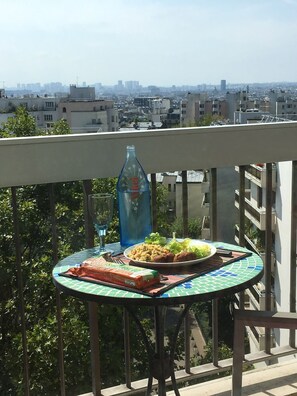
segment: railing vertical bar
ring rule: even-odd
[[[125,363],[125,368],[126,386],[131,389],[132,388],[131,381],[132,383],[131,376],[131,355],[130,334],[130,324],[129,313],[126,308],[123,308],[123,313],[124,333],[124,343]]]
[[[210,172],[210,183],[211,187],[210,202],[210,218],[211,240],[217,240],[217,168],[212,168]],[[213,364],[217,367],[219,358],[218,357],[218,299],[214,299],[212,302],[212,340],[213,360]]]
[[[183,229],[183,237],[187,237],[188,235],[188,189],[187,176],[187,172],[186,170],[181,172],[182,180],[182,207]],[[184,346],[185,350],[185,370],[189,372],[190,368],[190,345],[189,343],[190,341],[188,325],[189,325],[189,314],[188,312],[184,320],[184,336],[185,342]]]
[[[92,391],[94,396],[101,396],[101,379],[99,345],[99,339],[98,316],[98,307],[97,303],[92,302],[88,302],[89,316],[90,338],[91,359],[92,375]],[[92,180],[84,180],[83,182],[84,204],[84,215],[86,238],[86,243],[88,248],[94,247],[94,229],[93,225],[88,209],[88,195],[92,193]]]
[[[245,167],[244,165],[239,167],[239,176],[240,180],[239,181],[239,245],[244,247],[245,243],[245,171],[246,165]]]
[[[266,167],[266,203],[265,238],[265,264],[264,268],[265,288],[265,311],[271,311],[271,280],[272,282],[271,272],[272,260],[271,262],[272,240],[272,183],[272,164],[267,162]],[[265,349],[266,353],[270,353],[271,345],[271,328],[265,328]]]
[[[24,389],[24,395],[29,396],[30,392],[29,377],[29,367],[28,352],[27,339],[25,317],[24,290],[22,273],[21,262],[21,251],[20,234],[18,216],[18,209],[16,187],[11,187],[12,199],[13,220],[14,232],[14,239],[16,254],[17,280],[18,290],[19,312],[21,323],[22,344],[23,354],[23,367]]]
[[[60,390],[61,396],[65,396],[66,393],[65,384],[64,355],[63,341],[62,316],[61,293],[56,288],[56,305],[57,307],[56,314],[58,333],[58,356],[60,379]],[[48,187],[49,189],[50,211],[52,234],[52,242],[53,256],[53,260],[54,266],[58,261],[58,244],[57,229],[55,209],[55,200],[54,185],[50,183]]]
[[[296,312],[296,242],[297,234],[296,230],[297,224],[297,161],[292,161],[292,197],[291,202],[292,200],[291,206],[292,204],[291,210],[292,214],[291,227],[291,247],[290,270],[290,312]],[[289,343],[291,347],[295,347],[296,343],[296,333],[294,330],[290,330]]]
[[[211,240],[217,240],[217,169],[213,167],[210,171],[210,192],[211,190],[210,199],[210,222]]]
[[[241,246],[245,246],[245,173],[246,167],[247,166],[243,165],[239,167],[239,245]],[[239,307],[240,309],[244,309],[244,291],[243,291],[239,293]]]
[[[89,312],[90,334],[91,359],[92,373],[92,388],[93,396],[101,396],[101,379],[100,368],[99,347],[99,339],[98,334],[99,336],[98,325],[98,310],[97,312],[98,307],[97,303],[92,302],[88,302]]]
[[[94,229],[93,225],[88,209],[88,197],[92,192],[92,181],[90,180],[84,180],[83,183],[83,192],[84,196],[83,205],[84,220],[85,224],[85,229],[86,245],[89,249],[90,248],[94,247]]]
[[[185,369],[186,373],[190,373],[190,341],[191,335],[190,316],[189,311],[188,311],[185,316],[184,325],[185,353]]]
[[[187,237],[188,235],[188,190],[187,175],[187,171],[182,171],[182,207],[183,227],[183,237]]]
[[[152,216],[152,227],[155,232],[157,229],[157,189],[156,174],[151,174],[151,198]]]

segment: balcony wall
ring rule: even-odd
[[[146,131],[101,133],[84,135],[80,134],[64,136],[48,136],[12,139],[1,139],[0,148],[0,187],[90,179],[95,178],[114,177],[118,175],[125,158],[125,149],[127,145],[132,144],[136,146],[137,153],[147,173],[153,173],[178,170],[207,169],[266,162],[274,162],[291,160],[295,159],[296,131],[297,127],[295,122],[281,123],[229,126],[220,126]]]
[[[126,146],[134,143],[139,158],[146,172],[151,174],[168,171],[200,169],[206,169],[213,170],[256,163],[267,163],[296,160],[297,122],[281,123],[191,128],[127,132],[119,132],[91,134],[79,134],[64,136],[32,137],[26,138],[0,139],[0,187],[4,188],[28,185],[45,184],[72,181],[77,181],[118,176],[125,159]],[[218,362],[215,349],[213,364],[203,369],[197,367],[180,371],[177,376],[179,382],[202,377],[207,375],[221,372],[232,367],[232,358],[224,362]],[[213,181],[210,185],[211,217],[211,237],[216,237],[214,205],[213,198],[215,194]],[[129,391],[128,386],[122,386],[110,394],[135,394],[135,390]],[[258,356],[254,361],[269,359],[271,354]],[[218,202],[215,211],[224,210]],[[142,391],[146,383],[140,383],[138,390]],[[289,349],[281,355],[293,352]],[[61,394],[65,394],[62,386]],[[213,326],[218,326],[217,321]],[[288,210],[292,208],[282,208]]]

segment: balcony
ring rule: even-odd
[[[253,223],[254,223],[259,230],[264,231],[266,228],[266,209],[263,207],[259,208],[254,206],[249,198],[250,197],[249,192],[245,191],[245,214],[248,219]],[[235,205],[238,209],[239,207],[239,192],[235,190]],[[272,225],[273,231],[275,228],[275,212],[273,209],[272,218]]]
[[[19,326],[19,347],[16,359],[21,362],[17,371],[22,370],[21,376],[2,360],[5,372],[20,394],[39,395],[43,393],[31,387],[37,383],[35,371],[40,364],[46,364],[43,357],[56,356],[48,370],[53,370],[59,380],[52,387],[52,394],[71,395],[93,394],[91,375],[88,389],[73,388],[68,378],[78,366],[81,371],[88,372],[91,362],[84,360],[75,364],[71,361],[71,346],[82,351],[89,350],[87,325],[76,334],[63,334],[63,322],[74,318],[76,312],[85,312],[88,308],[71,298],[72,318],[64,318],[64,307],[70,299],[53,291],[47,298],[56,314],[58,318],[48,323],[49,327],[57,326],[55,345],[49,345],[46,339],[41,343],[39,334],[32,334],[32,324],[44,319],[45,311],[36,312],[26,304],[26,297],[33,294],[37,300],[43,291],[43,283],[35,283],[33,275],[28,277],[27,271],[30,263],[23,261],[23,243],[19,238],[18,205],[27,198],[22,195],[23,186],[38,186],[43,193],[44,205],[48,204],[50,217],[48,245],[52,243],[51,254],[51,264],[44,269],[44,282],[51,282],[51,268],[58,259],[69,252],[69,247],[64,245],[64,251],[58,251],[57,243],[63,240],[57,229],[57,210],[60,216],[58,220],[77,228],[77,236],[82,240],[80,249],[92,246],[92,227],[85,218],[79,224],[69,223],[71,214],[65,211],[61,203],[55,204],[55,186],[61,186],[65,183],[79,182],[81,190],[75,196],[62,199],[83,200],[77,205],[84,205],[83,197],[94,180],[118,176],[125,158],[125,147],[134,143],[139,158],[146,172],[152,175],[163,172],[208,169],[211,175],[209,195],[210,217],[210,235],[213,240],[221,233],[217,226],[217,217],[224,209],[216,199],[216,169],[239,166],[240,170],[248,164],[292,161],[292,180],[296,180],[296,146],[297,122],[262,124],[143,131],[49,136],[8,139],[0,139],[0,188],[8,194],[7,213],[0,215],[14,217],[14,230],[8,230],[6,242],[14,246],[14,256],[9,258],[9,268],[2,263],[13,282],[6,291],[18,296],[17,306],[13,307],[4,298],[1,306],[3,317],[7,310],[16,309],[16,321]],[[218,334],[222,330],[216,307],[219,301],[213,301],[212,339],[213,351],[212,360],[206,364],[199,364],[199,359],[192,359],[189,333],[190,317],[185,320],[183,367],[178,367],[176,375],[182,395],[195,395],[214,386],[212,379],[224,373],[228,374],[232,368],[232,358],[218,359]],[[294,243],[288,244],[288,240],[295,241],[296,217],[292,215],[293,204],[280,200],[278,210],[270,224],[268,213],[273,211],[267,199],[265,229],[267,234],[266,257],[271,257],[271,246],[269,239],[274,220],[278,222],[279,240],[277,259],[279,266],[287,267],[292,276],[290,284],[285,276],[278,279],[281,294],[277,302],[287,301],[287,310],[296,311],[296,247]],[[144,393],[147,381],[147,377],[135,380],[131,371],[133,360],[126,352],[123,367],[123,380],[121,384],[102,383],[102,395],[135,395]],[[260,361],[269,364],[270,360],[296,354],[296,347],[282,336],[280,344],[271,349],[270,340],[266,345],[265,351],[246,355],[247,361],[256,368]],[[264,283],[267,291],[264,303],[266,309],[270,307],[271,263],[267,259]],[[221,393],[230,391],[230,377],[219,379]],[[32,242],[39,237],[31,218],[33,224],[25,223]],[[264,392],[268,382],[264,379],[267,371],[263,369],[258,387]],[[245,200],[238,185],[238,206],[241,215]],[[239,243],[243,245],[244,221],[240,216]],[[287,192],[287,197],[296,195],[296,187],[294,182]],[[40,265],[50,258],[41,255],[46,246],[40,246]],[[244,377],[244,391],[250,391],[247,373]],[[0,345],[4,340],[4,322],[1,323]],[[129,346],[130,334],[125,332],[123,336],[125,344]],[[184,216],[184,236],[188,234],[186,212]],[[286,218],[291,219],[289,231],[286,223],[281,223]],[[243,172],[239,172],[239,185],[243,183]],[[117,349],[110,349],[109,353],[119,354]],[[5,337],[9,336],[10,330],[5,327]],[[242,295],[237,304],[245,304]],[[226,147],[233,149],[226,155]],[[153,197],[156,186],[152,183]],[[5,326],[17,326],[14,322]],[[2,351],[4,357],[10,351]],[[195,384],[207,380],[207,384]],[[17,377],[12,378],[11,369]],[[187,199],[187,194],[183,194],[182,199]],[[44,377],[39,381],[44,384]],[[121,323],[118,328],[124,329]]]
[[[246,166],[245,170],[246,174],[246,177],[251,180],[257,185],[260,187],[265,187],[267,182],[267,176],[266,178],[267,173],[266,169],[265,164],[259,164],[261,163],[257,164],[253,164]],[[273,164],[272,169],[272,188],[275,189],[276,183],[276,169],[275,164]],[[239,167],[237,166],[234,168],[238,171],[239,171]]]

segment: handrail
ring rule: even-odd
[[[263,162],[274,162],[296,160],[296,150],[297,122],[258,124],[185,128],[128,132],[109,132],[71,135],[0,139],[0,187],[4,187],[91,179],[95,178],[114,177],[118,175],[124,161],[126,146],[132,143],[136,146],[137,153],[143,166],[147,173],[156,173],[170,170],[203,169],[208,169]]]

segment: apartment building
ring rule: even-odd
[[[227,119],[232,123],[234,122],[234,111],[247,108],[247,98],[245,94],[240,95],[237,93],[231,94],[227,92],[225,97],[211,97],[206,93],[202,93],[196,94],[188,93],[186,98],[181,103],[181,113],[180,126],[189,126],[193,125],[203,118],[208,115],[217,116]]]
[[[202,223],[201,236],[202,239],[211,239],[209,219],[210,219],[210,173],[206,170],[187,171],[188,216],[191,219],[200,218]],[[218,170],[217,175],[217,186],[218,202],[227,209],[219,213],[217,218],[218,230],[218,239],[230,243],[234,243],[234,229],[237,222],[237,213],[234,207],[234,192],[237,179],[237,175],[234,168],[226,167]],[[169,215],[179,218],[183,218],[183,195],[182,176],[181,172],[165,172],[156,175],[157,182],[162,184],[168,192],[168,201]]]
[[[25,95],[21,97],[8,97],[4,95],[0,98],[0,123],[5,122],[8,117],[12,117],[17,107],[24,106],[29,112],[36,120],[37,126],[41,128],[49,128],[54,122],[58,120],[58,115],[57,108],[59,100],[58,98],[46,95],[42,97],[29,94],[31,95]]]
[[[8,117],[12,117],[17,107],[21,105],[25,107],[31,115],[35,117],[38,127],[43,128],[50,128],[54,122],[62,118],[66,119],[73,133],[110,132],[119,130],[118,116],[118,112],[114,105],[114,102],[110,100],[99,100],[95,99],[95,87],[77,87],[71,84],[70,89],[70,94],[66,97],[59,98],[46,95],[42,97],[38,95],[25,95],[21,97],[7,97],[5,96],[0,98],[0,123],[5,122]]]
[[[210,94],[204,93],[188,93],[185,99],[181,103],[181,111],[180,126],[187,126],[193,125],[206,115],[219,116],[231,123],[248,123],[246,119],[251,119],[251,114],[245,116],[245,113],[249,113],[253,112],[255,119],[261,120],[262,115],[270,114],[274,116],[284,117],[287,115],[292,116],[287,118],[292,119],[296,114],[297,106],[297,100],[287,97],[279,96],[279,93],[271,92],[265,96],[250,95],[247,89],[234,92],[226,92],[224,96],[220,96],[213,94],[210,98]],[[242,121],[244,117],[246,120]]]
[[[95,100],[95,87],[77,87],[73,84],[70,88],[70,93],[69,97],[60,99],[57,110],[58,117],[66,119],[73,133],[111,132],[117,131],[119,127],[118,120],[118,113],[114,106],[114,102],[110,100]]]
[[[275,113],[277,117],[288,118],[286,119],[296,120],[297,118],[297,99],[295,98],[290,97],[286,96],[281,96],[283,97],[279,97],[276,101],[276,104]]]

